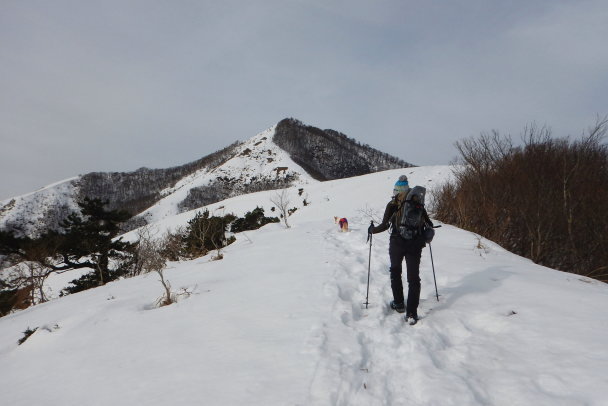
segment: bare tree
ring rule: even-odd
[[[158,301],[159,306],[164,306],[172,304],[175,301],[171,291],[171,286],[168,280],[165,279],[164,274],[164,267],[162,268],[155,269],[155,272],[157,272],[160,278],[160,281],[163,286],[165,291],[162,297]]]
[[[50,275],[53,272],[40,263],[38,262],[25,262],[24,264],[26,268],[28,276],[29,281],[33,288],[32,293],[32,304],[37,304],[46,302],[47,300],[44,290],[44,284],[46,280]]]
[[[365,219],[366,218],[377,223],[381,223],[382,219],[382,214],[380,214],[377,210],[373,208],[368,205],[367,204],[364,208],[360,208],[358,211],[361,216]]]
[[[57,248],[57,241],[44,240],[38,243],[28,243],[24,248],[24,255],[18,260],[20,261],[13,269],[11,276],[11,284],[20,288],[27,288],[30,296],[30,304],[34,305],[48,301],[44,289],[44,285],[48,277],[53,273],[61,273],[65,272],[54,270],[52,257],[55,255]]]
[[[156,231],[148,226],[140,228],[137,233],[139,238],[136,253],[136,261],[135,272],[142,273],[156,272],[160,276],[160,281],[164,289],[164,293],[157,303],[161,306],[171,305],[174,301],[169,281],[165,279],[164,272],[166,265],[166,259],[163,254],[163,250],[164,244],[163,240],[159,238],[155,238]]]
[[[10,285],[28,292],[30,305],[34,305],[46,302],[47,298],[44,289],[44,283],[53,271],[47,268],[39,262],[35,261],[23,261],[12,268],[9,278]]]
[[[514,146],[509,137],[500,137],[496,131],[491,135],[483,134],[477,139],[468,139],[456,144],[462,156],[453,180],[442,186],[436,197],[435,213],[438,219],[469,230],[497,242],[509,250],[546,266],[595,278],[608,282],[608,236],[605,232],[608,226],[608,214],[605,203],[608,199],[608,146],[603,142],[608,131],[608,118],[598,118],[597,123],[578,139],[553,137],[549,128],[532,125],[525,128],[522,138],[523,145]]]
[[[278,190],[269,200],[274,204],[275,204],[280,213],[281,218],[282,218],[284,223],[287,228],[290,228],[290,226],[287,219],[290,214],[289,211],[289,207],[290,203],[289,194],[287,189],[283,189],[279,192]]]

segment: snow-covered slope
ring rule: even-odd
[[[187,198],[190,191],[194,188],[209,186],[219,179],[230,181],[228,187],[241,188],[257,183],[265,183],[293,179],[292,185],[302,187],[308,184],[317,182],[303,169],[292,161],[288,154],[272,142],[275,126],[240,144],[236,156],[217,168],[201,170],[185,178],[174,187],[161,193],[165,197],[149,209],[140,214],[150,224],[180,213],[179,204]]]
[[[224,261],[211,261],[207,258],[171,264],[166,274],[175,291],[189,292],[176,304],[158,309],[153,305],[163,291],[156,275],[150,274],[58,299],[0,319],[0,392],[6,405],[42,403],[69,405],[449,405],[605,405],[608,364],[608,315],[602,311],[608,304],[608,286],[597,281],[541,267],[471,233],[446,225],[439,229],[432,246],[440,300],[436,300],[429,248],[423,251],[421,319],[417,326],[406,325],[400,315],[387,310],[391,294],[388,272],[388,235],[375,235],[371,252],[370,307],[364,308],[370,248],[365,242],[370,216],[380,218],[397,176],[405,172],[412,183],[431,187],[450,175],[450,167],[426,167],[391,171],[304,186],[310,206],[297,203],[301,197],[295,187],[288,190],[299,208],[291,218],[291,229],[276,223],[238,237],[237,242],[226,248]],[[272,191],[226,199],[221,210],[240,212],[258,204],[269,208]],[[157,227],[172,227],[186,221],[191,212],[163,219]],[[341,234],[332,216],[348,217],[351,232]],[[27,327],[39,329],[21,346],[16,345]]]
[[[173,186],[160,191],[161,199],[138,216],[152,222],[177,214],[185,209],[179,206],[187,199],[194,189],[214,186],[214,190],[206,190],[207,194],[220,192],[228,196],[246,193],[256,188],[262,189],[269,185],[304,185],[315,181],[298,165],[294,163],[287,153],[272,142],[276,125],[239,145],[231,158],[218,166],[204,167],[184,177]],[[60,221],[69,213],[78,209],[76,201],[80,198],[79,190],[84,176],[78,176],[43,188],[34,192],[0,202],[0,229],[19,229],[30,235],[49,227],[56,228]]]
[[[0,230],[17,230],[31,236],[50,229],[58,229],[61,223],[77,206],[76,202],[88,197],[110,202],[110,208],[127,210],[136,216],[127,225],[130,229],[139,226],[147,221],[152,222],[231,197],[263,190],[271,190],[289,186],[302,186],[318,180],[338,179],[387,169],[412,166],[405,161],[360,144],[341,133],[331,130],[323,130],[308,126],[294,119],[285,119],[267,130],[245,141],[232,144],[221,150],[184,165],[163,169],[141,168],[129,173],[107,172],[95,172],[73,178],[20,197],[0,201]]]
[[[62,211],[68,213],[71,211],[75,211],[78,207],[74,199],[74,182],[79,178],[75,177],[52,184],[33,192],[10,199],[0,201],[0,229],[9,226],[19,225],[19,228],[27,233],[31,233],[39,227],[44,227],[52,224],[55,220],[55,212]]]

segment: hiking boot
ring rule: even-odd
[[[393,301],[390,302],[390,307],[394,310],[400,313],[404,313],[405,311],[405,307],[404,303],[395,303],[394,299]]]
[[[413,325],[417,323],[419,319],[417,314],[415,313],[408,313],[405,318],[407,322],[411,325]]]

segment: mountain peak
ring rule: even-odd
[[[340,132],[328,129],[324,130],[316,127],[306,125],[294,118],[287,118],[280,121],[276,126],[273,138],[274,143],[287,152],[294,161],[301,166],[312,176],[316,179],[323,181],[362,175],[385,170],[409,167],[413,165],[400,159],[366,145],[362,144]]]
[[[202,207],[234,196],[261,191],[368,174],[374,172],[412,166],[406,162],[358,142],[337,131],[321,129],[307,125],[294,118],[286,118],[264,131],[245,141],[236,143],[191,163],[167,169],[155,169],[141,168],[129,173],[111,172],[100,172],[90,173],[42,190],[4,202],[0,207],[0,229],[19,230],[30,235],[48,229],[57,229],[59,224],[77,206],[77,202],[87,197],[111,201],[109,209],[124,209],[136,215],[127,227],[134,228],[159,219]]]

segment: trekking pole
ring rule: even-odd
[[[368,271],[367,288],[366,300],[365,305],[367,310],[368,308],[369,301],[368,303],[369,293],[370,274],[371,272],[371,262],[372,242],[372,234],[368,232],[368,236],[367,241],[369,241],[370,245],[369,254]],[[371,225],[370,226],[374,225],[373,221],[371,221]]]
[[[431,245],[430,241],[433,237],[435,233],[434,234],[434,230],[431,230],[432,232],[430,236],[430,240],[428,241],[431,259],[433,274],[437,301],[439,301],[439,297],[437,287],[433,258]],[[432,226],[432,229],[440,228],[441,226],[442,225],[438,225],[436,226]]]
[[[433,274],[435,287],[436,291],[436,295],[437,301],[439,301],[439,297],[438,293],[436,280],[435,273],[433,258],[431,245],[429,242],[429,247],[431,258]]]

